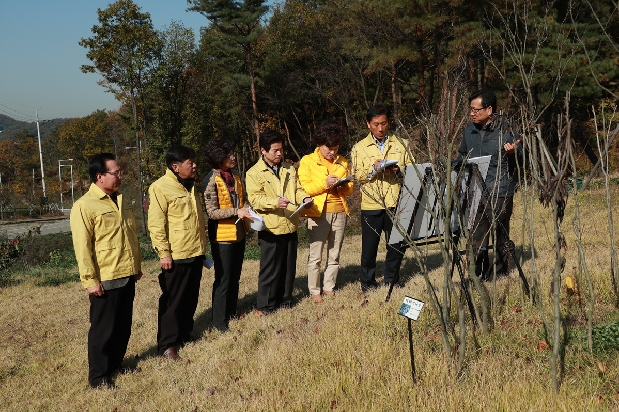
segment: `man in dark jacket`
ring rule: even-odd
[[[509,223],[513,208],[513,197],[516,187],[516,156],[522,160],[522,150],[519,146],[520,141],[517,134],[508,128],[506,123],[497,120],[496,110],[497,100],[493,90],[483,89],[475,92],[469,97],[470,113],[473,123],[466,127],[459,149],[459,161],[466,157],[492,156],[490,162],[485,182],[488,193],[481,200],[476,215],[472,233],[473,247],[476,258],[476,274],[486,280],[491,278],[492,272],[489,263],[487,246],[491,232],[495,238],[495,249],[497,256],[496,275],[505,275],[508,271],[508,254],[503,246],[509,237]]]

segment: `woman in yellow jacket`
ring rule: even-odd
[[[347,217],[350,211],[345,197],[353,193],[353,182],[348,178],[350,174],[349,163],[345,158],[337,154],[340,145],[344,137],[343,131],[336,125],[326,125],[319,130],[313,139],[317,146],[314,152],[302,158],[298,172],[299,181],[304,189],[314,200],[312,207],[303,211],[308,218],[308,236],[310,244],[310,251],[308,261],[308,286],[311,299],[317,304],[322,303],[320,275],[323,249],[327,245],[327,252],[322,295],[333,295],[336,280],[339,268],[339,259]]]

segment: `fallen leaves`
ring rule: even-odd
[[[537,351],[540,352],[541,352],[545,350],[550,350],[550,346],[546,342],[542,341],[539,341],[537,345]]]

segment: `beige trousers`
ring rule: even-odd
[[[324,271],[324,275],[323,290],[328,292],[333,291],[339,269],[339,260],[347,218],[346,212],[334,213],[323,212],[319,218],[308,218],[308,237],[310,244],[308,260],[308,286],[310,294],[318,296],[321,292],[321,284],[320,279],[323,247],[327,245],[326,265]]]

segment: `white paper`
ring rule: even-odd
[[[301,203],[298,207],[289,217],[290,218],[291,218],[296,214],[303,208],[308,205],[311,205],[314,201],[314,199],[312,197],[311,200],[305,203]]]
[[[264,222],[264,219],[259,215],[250,206],[249,210],[250,216],[254,220],[249,223],[251,229],[255,230],[256,231],[260,231],[266,229],[266,226]]]
[[[379,163],[378,167],[374,173],[375,174],[386,168],[396,165],[397,165],[398,161],[399,160],[384,160]]]
[[[334,188],[335,188],[348,182],[352,180],[353,180],[353,176],[351,175],[344,177],[339,180],[332,185],[327,188],[327,190]]]

